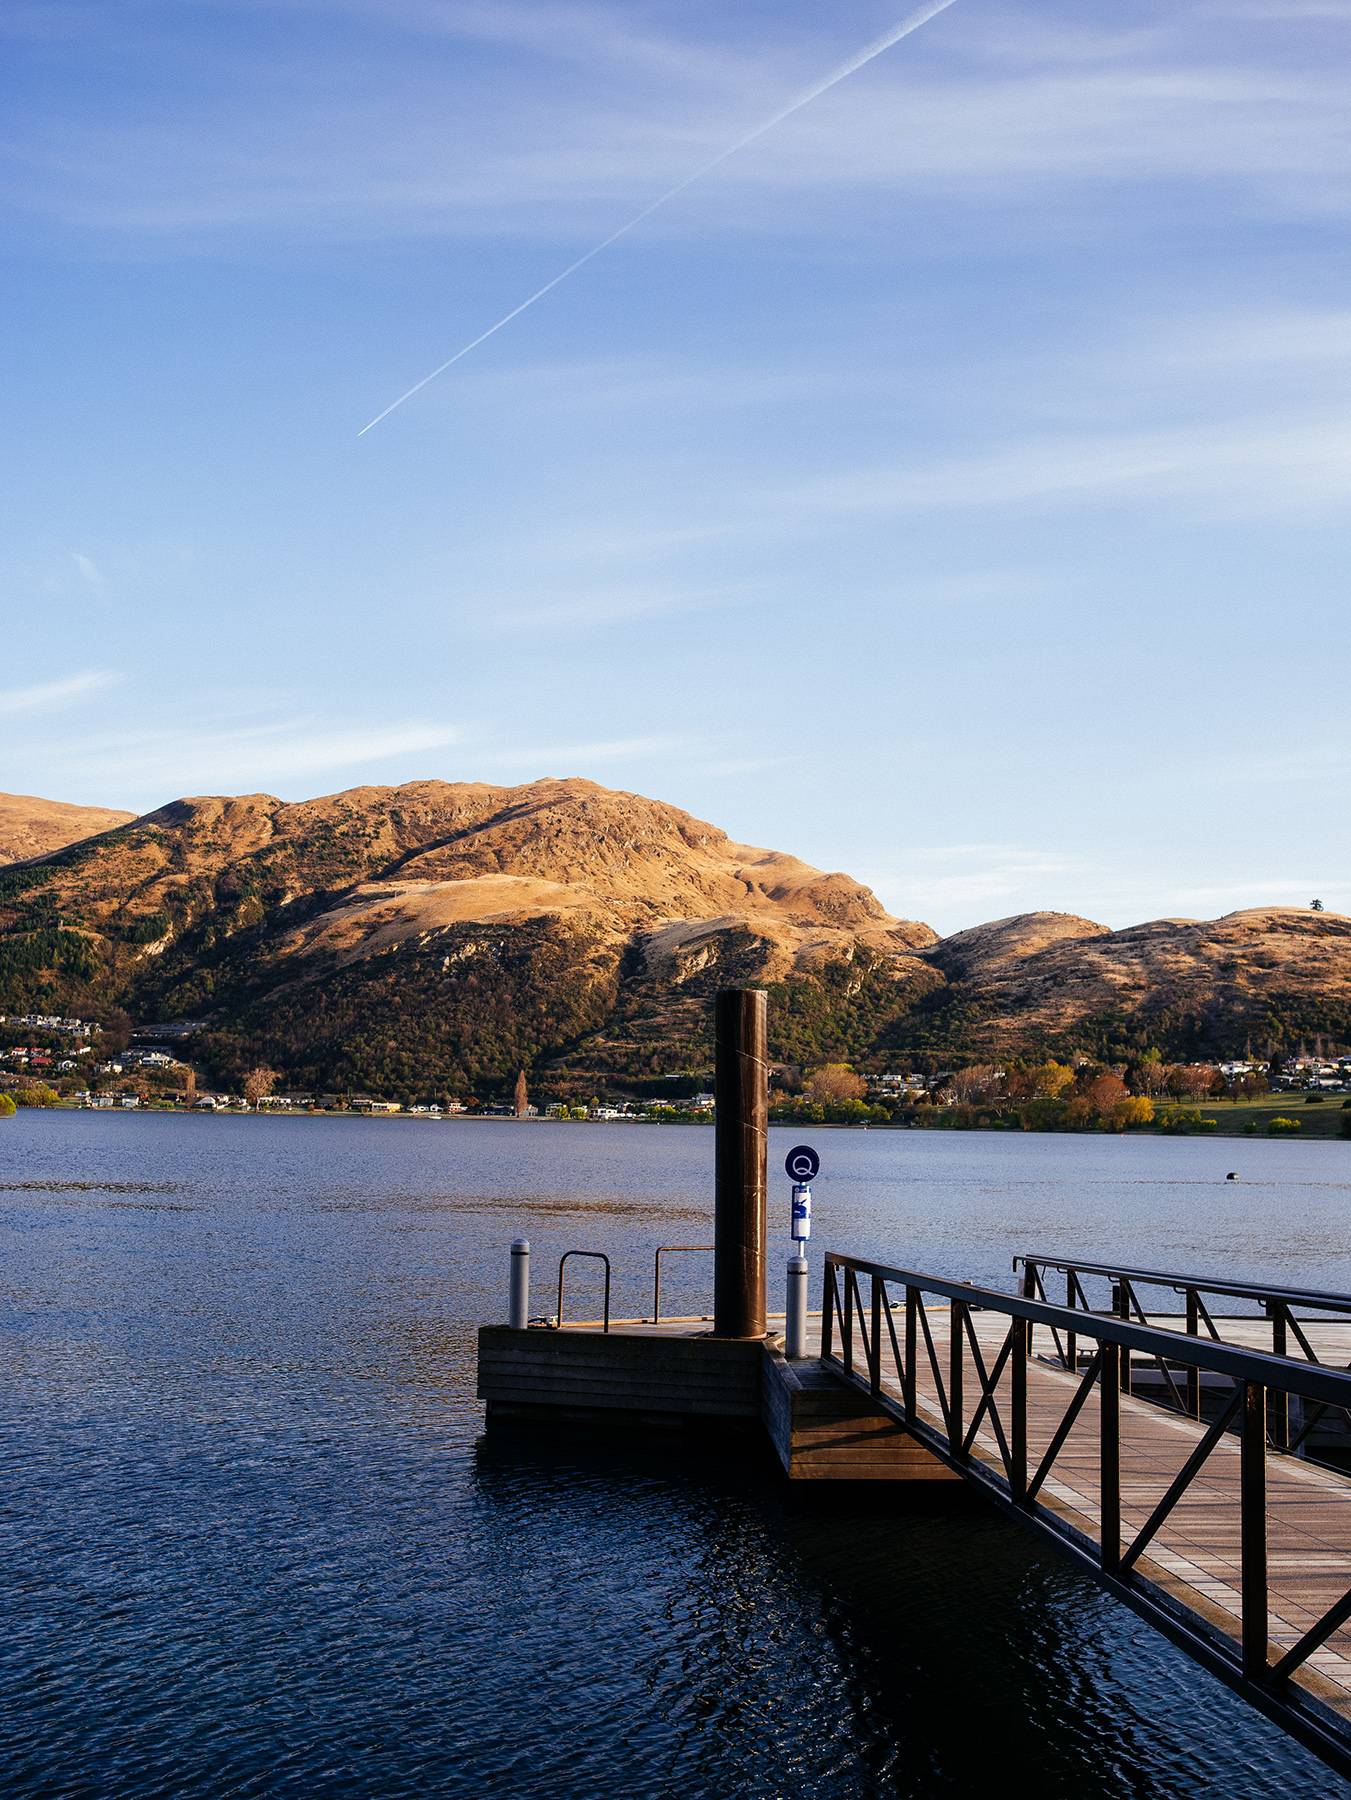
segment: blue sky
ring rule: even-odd
[[[964,0],[694,187],[360,440],[365,421],[593,243],[905,14],[871,0],[595,5],[518,0],[10,0],[0,15],[0,386],[7,426],[0,466],[0,787],[141,810],[184,792],[272,791],[292,799],[366,782],[580,775],[678,802],[734,834],[867,879],[894,910],[946,930],[1032,907],[1079,911],[1113,924],[1312,898],[1350,912],[1347,586],[1351,346],[1351,0]]]

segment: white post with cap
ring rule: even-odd
[[[798,1253],[787,1261],[786,1323],[785,1328],[785,1355],[790,1360],[799,1360],[807,1356],[807,1329],[809,1265],[806,1256]]]
[[[509,1300],[509,1327],[524,1331],[528,1327],[529,1311],[529,1269],[530,1247],[526,1239],[517,1239],[512,1243]]]

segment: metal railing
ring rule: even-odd
[[[1268,1398],[1274,1391],[1326,1406],[1351,1407],[1351,1374],[1027,1296],[1016,1296],[831,1252],[825,1256],[821,1353],[941,1460],[1010,1511],[1047,1532],[1144,1616],[1345,1774],[1351,1774],[1351,1726],[1319,1698],[1308,1660],[1351,1618],[1351,1588],[1272,1661],[1268,1567]],[[1123,1369],[1141,1353],[1227,1380],[1233,1390],[1210,1425],[1195,1424],[1196,1443],[1143,1523],[1122,1529]],[[1232,1637],[1162,1584],[1163,1568],[1144,1574],[1141,1560],[1223,1438],[1238,1434],[1236,1549],[1240,1569],[1241,1628]],[[1029,1450],[1029,1367],[1032,1331],[1040,1327],[1092,1341],[1087,1366],[1068,1361],[1065,1410],[1035,1460]],[[1097,1389],[1096,1501],[1083,1511],[1048,1489],[1057,1461]],[[1008,1322],[1000,1342],[981,1344],[972,1315],[999,1314]],[[925,1298],[947,1303],[945,1355],[939,1348]],[[1037,1383],[1042,1403],[1047,1383],[1063,1380],[1049,1371]]]
[[[564,1279],[565,1265],[571,1258],[578,1257],[599,1260],[604,1266],[604,1300],[603,1331],[608,1334],[610,1327],[611,1267],[609,1257],[603,1253],[580,1249],[567,1251],[559,1260],[557,1310],[555,1322],[556,1328],[562,1329],[564,1322]]]
[[[1110,1285],[1110,1312],[1148,1325],[1148,1315],[1140,1297],[1140,1289],[1165,1290],[1182,1298],[1186,1337],[1199,1337],[1203,1326],[1211,1342],[1226,1341],[1207,1300],[1230,1299],[1251,1307],[1271,1325],[1271,1354],[1281,1357],[1292,1356],[1291,1339],[1298,1348],[1297,1360],[1325,1367],[1313,1345],[1295,1308],[1351,1322],[1351,1296],[1320,1290],[1290,1288],[1266,1283],[1228,1282],[1169,1271],[1148,1270],[1047,1257],[1018,1255],[1012,1259],[1015,1274],[1021,1266],[1023,1294],[1049,1302],[1045,1279],[1051,1272],[1065,1276],[1065,1309],[1093,1311],[1084,1279],[1104,1281]],[[1165,1353],[1149,1357],[1162,1375],[1161,1391],[1149,1396],[1194,1419],[1202,1416],[1200,1369],[1186,1363],[1181,1387],[1174,1371],[1182,1358]],[[1307,1455],[1310,1435],[1334,1408],[1320,1403],[1307,1408],[1274,1407],[1268,1433],[1275,1447]],[[1063,1340],[1055,1327],[1051,1332],[1057,1361],[1070,1370],[1078,1365],[1077,1329],[1067,1326]],[[1132,1364],[1127,1357],[1122,1372],[1123,1391],[1132,1391]],[[1351,1409],[1337,1406],[1337,1410],[1351,1427]]]
[[[653,1302],[652,1323],[659,1323],[661,1316],[661,1260],[664,1255],[679,1253],[712,1253],[716,1247],[712,1245],[684,1245],[675,1244],[658,1246],[654,1258]]]

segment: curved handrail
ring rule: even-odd
[[[563,1326],[564,1271],[567,1261],[573,1257],[582,1257],[600,1260],[604,1266],[604,1316],[603,1331],[609,1333],[610,1319],[611,1268],[609,1257],[603,1253],[580,1249],[567,1251],[559,1260],[558,1297],[555,1327],[560,1330]]]

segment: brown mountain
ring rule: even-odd
[[[576,780],[547,780],[516,788],[430,782],[357,790],[295,805],[264,795],[179,800],[100,839],[0,875],[0,1006],[124,1007],[139,1016],[206,1017],[212,1053],[226,1072],[263,1057],[307,1085],[437,1090],[506,1077],[547,1057],[584,1079],[618,1067],[635,1076],[666,1074],[703,1061],[708,994],[723,981],[747,979],[820,989],[844,971],[895,994],[936,979],[913,955],[937,941],[929,927],[890,917],[869,891],[842,874],[824,874],[790,856],[742,845],[676,807]]]
[[[1351,1039],[1351,918],[1307,909],[1260,908],[1238,911],[1215,921],[1160,920],[1116,932],[1072,915],[1041,913],[1016,917],[952,936],[933,949],[932,959],[979,1022],[982,1041],[992,1051],[1008,1051],[1032,1042],[1104,1046],[1115,1039],[1129,1046],[1169,1042],[1182,1053],[1241,1049],[1246,1040],[1280,1045],[1288,1032]]]
[[[1117,932],[1070,915],[1039,912],[937,939],[926,925],[890,917],[866,887],[779,853],[747,847],[673,806],[576,780],[546,780],[515,788],[429,782],[353,791],[292,805],[266,795],[181,800],[96,837],[0,872],[0,1010],[47,1008],[203,1020],[202,1058],[228,1079],[257,1061],[276,1066],[290,1086],[428,1095],[508,1085],[522,1065],[560,1091],[588,1092],[615,1078],[637,1085],[708,1068],[708,1000],[717,985],[748,980],[771,986],[774,1055],[793,1064],[840,1058],[878,1068],[921,1053],[938,1060],[1080,1050],[1115,1057],[1153,1043],[1170,1055],[1211,1054],[1316,1034],[1351,1042],[1351,921],[1331,914],[1269,908],[1212,922],[1164,921]]]
[[[0,793],[0,865],[46,855],[65,846],[129,822],[134,817],[131,813],[109,809],[79,806],[27,796]]]

